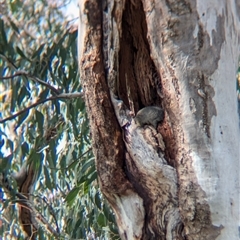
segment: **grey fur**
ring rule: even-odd
[[[147,125],[151,125],[156,129],[158,125],[159,122],[163,121],[164,117],[164,111],[162,108],[155,106],[149,106],[144,108],[140,110],[139,110],[134,119],[137,125],[141,127],[142,127],[147,124]]]

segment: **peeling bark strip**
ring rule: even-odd
[[[209,8],[205,0],[198,1],[190,0],[175,1],[171,0],[125,0],[80,0],[79,60],[80,72],[91,129],[93,147],[100,186],[104,194],[115,212],[120,235],[122,239],[183,239],[214,240],[226,230],[227,235],[236,236],[237,227],[232,233],[217,215],[223,210],[214,207],[218,195],[223,198],[220,190],[216,189],[214,184],[219,184],[218,169],[214,168],[217,162],[212,142],[216,141],[212,124],[212,119],[218,118],[220,108],[213,100],[216,94],[211,78],[219,68],[221,70],[220,54],[226,39],[225,27],[227,26],[225,13],[219,13],[216,17],[215,29],[210,34],[203,18]],[[164,109],[165,118],[156,131],[151,126],[137,127],[132,118],[140,108],[153,105],[159,106]],[[213,186],[209,191],[208,180]],[[202,12],[203,5],[206,11]]]
[[[31,195],[34,184],[36,180],[36,171],[34,171],[33,164],[28,165],[24,164],[19,172],[15,172],[11,177],[4,173],[4,172],[0,174],[0,185],[4,190],[10,197],[10,199],[15,199],[14,202],[18,203],[18,209],[19,221],[23,231],[27,238],[31,240],[35,240],[37,236],[37,232],[39,225],[36,219],[36,209],[35,212],[33,207]],[[18,189],[13,189],[12,182],[11,178],[15,179]]]
[[[19,219],[23,229],[31,240],[36,239],[37,234],[37,230],[39,226],[39,225],[35,219],[34,213],[32,209],[28,205],[23,202],[23,203],[20,204],[19,209]],[[20,193],[22,194],[28,199],[30,198],[29,194],[31,194],[34,183],[34,181],[36,178],[36,170],[32,168],[34,166],[30,165],[27,172],[26,173],[26,177],[20,185]]]

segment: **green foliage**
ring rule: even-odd
[[[34,206],[44,217],[52,228],[59,232],[59,239],[119,239],[113,214],[99,190],[93,155],[91,149],[91,142],[89,130],[89,124],[86,113],[84,101],[80,98],[57,99],[58,94],[64,93],[82,92],[78,71],[77,50],[76,44],[77,36],[77,30],[66,21],[61,6],[44,0],[32,1],[15,0],[2,4],[0,11],[0,76],[4,77],[18,75],[14,77],[0,80],[0,168],[2,173],[10,173],[19,171],[23,163],[33,164],[37,176],[37,180],[32,193],[32,199]],[[17,208],[11,203],[16,203],[15,199],[9,199],[5,192],[5,199],[3,211],[4,218],[2,227],[0,231],[6,239],[24,239],[21,231],[17,214]],[[38,239],[55,239],[52,233],[47,231],[46,226],[42,225],[38,232]],[[33,104],[41,101],[42,103],[28,109]],[[14,117],[10,120],[6,120],[10,116]]]

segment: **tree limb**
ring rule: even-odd
[[[33,204],[27,199],[20,199],[22,200],[16,200],[17,203],[23,208],[25,208],[29,210],[29,211],[33,213],[34,218],[35,218],[40,222],[37,222],[37,224],[42,223],[39,225],[42,225],[46,227],[47,231],[54,235],[55,237],[59,237],[59,229],[57,225],[57,231],[55,231],[51,225],[48,222],[45,218],[38,210],[34,208]],[[23,198],[23,195],[19,193],[17,193],[15,194],[19,197],[20,196]]]
[[[27,77],[40,84],[47,87],[48,88],[54,93],[58,95],[59,93],[60,95],[60,91],[46,82],[34,76],[27,72],[22,70],[23,71],[16,71],[16,73],[10,76],[0,77],[0,79],[5,80],[14,78],[18,76],[23,76]]]
[[[56,225],[56,229],[57,233],[60,233],[60,229],[58,223],[55,213],[55,212],[52,206],[47,202],[46,197],[42,197],[44,198],[41,198],[46,204],[48,207],[50,215],[52,215],[52,216],[54,219]]]
[[[79,162],[80,159],[89,152],[92,151],[92,148],[90,148],[80,156],[66,167],[62,168],[58,168],[50,167],[48,165],[49,170],[50,169],[58,171],[61,170],[66,170],[71,169],[69,168],[77,162]]]
[[[18,203],[20,207],[21,207],[28,210],[33,216],[35,221],[34,221],[39,227],[39,224],[46,227],[47,231],[54,235],[55,237],[59,237],[60,233],[58,226],[57,224],[57,231],[55,231],[42,214],[34,207],[32,202],[24,195],[18,191],[17,190],[13,196],[13,189],[10,183],[8,178],[2,174],[0,176],[0,186],[4,188],[8,194],[13,197],[15,196],[19,199],[12,200],[12,202]],[[55,221],[57,220],[54,217]],[[35,220],[37,219],[38,221]]]
[[[10,65],[10,66],[16,70],[17,70],[17,66],[8,58],[1,52],[0,51],[0,56],[6,60]]]
[[[4,123],[9,120],[11,120],[27,111],[35,107],[48,101],[50,101],[58,99],[67,99],[76,98],[80,97],[81,98],[83,97],[83,93],[79,93],[77,92],[75,93],[66,93],[60,94],[56,96],[52,96],[48,98],[38,101],[35,103],[22,110],[10,116],[3,119],[0,119],[0,124],[3,123]]]

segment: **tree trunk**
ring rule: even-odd
[[[201,0],[176,1],[152,0],[101,0],[80,0],[79,59],[80,72],[91,129],[93,146],[100,187],[115,213],[121,239],[223,239],[239,239],[239,162],[240,158],[239,147],[239,119],[237,114],[236,73],[239,51],[239,18],[240,8],[235,1],[223,0],[219,1]],[[152,105],[162,107],[165,116],[156,129],[151,124],[139,125],[134,117],[139,109]],[[146,114],[146,124],[148,120],[151,114]]]

